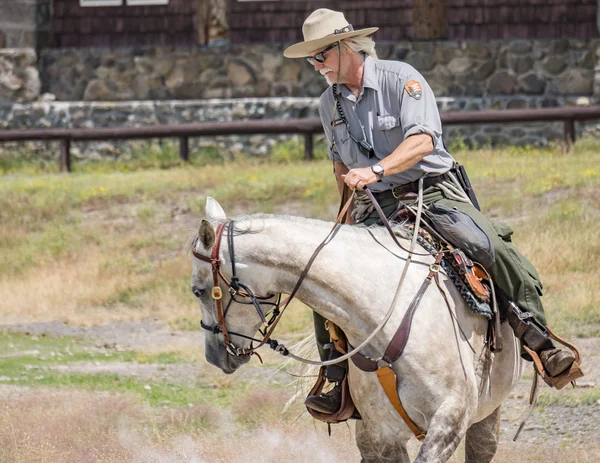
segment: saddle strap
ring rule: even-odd
[[[352,357],[353,363],[364,371],[376,371],[378,379],[384,391],[390,402],[418,440],[422,441],[426,435],[419,427],[409,416],[402,405],[397,388],[397,378],[391,366],[402,354],[409,337],[412,323],[413,316],[423,296],[431,281],[437,274],[439,270],[439,265],[444,254],[441,251],[436,257],[434,264],[431,265],[429,273],[414,297],[405,314],[400,325],[393,338],[389,344],[382,358],[388,365],[381,365],[380,362],[367,358],[359,353]]]
[[[423,441],[425,439],[426,435],[410,418],[402,405],[401,401],[397,392],[397,378],[395,372],[388,366],[384,366],[377,369],[377,377],[386,395],[393,406],[398,413],[411,430],[415,436],[419,441]]]
[[[402,354],[409,337],[413,318],[415,312],[420,303],[423,296],[431,281],[439,270],[439,266],[443,256],[443,252],[439,252],[435,259],[435,263],[430,266],[430,272],[423,282],[410,304],[401,322],[400,326],[389,344],[383,356],[383,360],[390,364],[396,361]]]

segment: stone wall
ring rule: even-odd
[[[23,49],[0,49],[0,104],[12,102],[25,102],[34,101],[39,98],[41,86],[38,70],[36,66],[37,58],[34,50],[30,48]]]
[[[316,100],[325,87],[324,79],[303,60],[283,59],[283,46],[248,46],[230,48],[95,50],[42,50],[37,61],[33,50],[0,50],[0,129],[36,127],[107,127],[268,118],[317,117]],[[407,61],[422,72],[435,91],[441,111],[498,110],[598,104],[600,99],[599,43],[571,40],[480,42],[407,42],[378,45],[379,57]],[[487,126],[445,127],[448,143],[459,137],[466,142],[474,145],[517,144],[546,144],[550,141],[562,139],[562,124],[507,124]],[[264,154],[272,143],[286,137],[209,137],[194,141],[192,145],[215,143],[228,152],[242,151],[252,154]],[[76,143],[74,151],[82,156],[119,155],[129,150],[133,142],[118,143]],[[29,144],[33,152],[48,152],[43,143]]]
[[[98,100],[107,101],[296,96],[301,97],[318,97],[325,88],[325,82],[305,60],[292,60],[282,57],[284,46],[250,45],[228,49],[210,48],[158,48],[125,50],[83,49],[41,50],[39,66],[44,91],[54,94],[59,101]],[[377,44],[379,58],[402,60],[414,65],[429,82],[438,97],[478,97],[494,95],[527,95],[553,98],[559,96],[589,96],[593,95],[594,69],[598,61],[596,53],[599,41],[556,40],[472,42],[408,42]]]

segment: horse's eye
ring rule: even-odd
[[[198,298],[202,297],[205,293],[206,291],[196,286],[193,286],[191,289],[192,292],[196,298]]]

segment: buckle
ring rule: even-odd
[[[429,269],[431,273],[438,273],[440,270],[440,265],[436,263],[429,265]]]
[[[378,369],[381,368],[386,368],[386,367],[391,369],[392,368],[392,364],[391,364],[383,359],[384,358],[380,358],[376,360],[376,362]]]
[[[334,34],[340,34],[348,32],[354,31],[353,26],[350,24],[341,29],[336,29],[334,30]]]
[[[398,196],[402,193],[396,194],[396,189],[401,189],[400,186],[398,186],[396,187],[392,188],[392,194],[395,199],[399,200],[400,198],[400,196]]]
[[[213,299],[218,300],[222,299],[222,292],[220,287],[216,286],[214,287],[213,287],[211,291],[211,295]]]

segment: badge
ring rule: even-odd
[[[409,96],[417,100],[421,98],[422,94],[422,90],[421,86],[419,82],[414,80],[410,80],[404,87]]]

